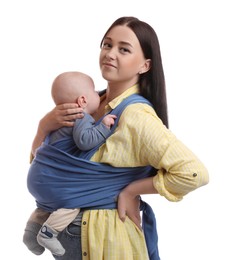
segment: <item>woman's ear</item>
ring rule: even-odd
[[[151,59],[147,59],[141,68],[139,72],[139,74],[141,74],[145,73],[151,69]]]
[[[79,96],[77,99],[77,104],[80,106],[78,107],[85,108],[87,105],[87,98],[84,96]]]

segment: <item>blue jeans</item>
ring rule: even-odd
[[[82,260],[81,238],[81,226],[71,223],[68,227],[61,232],[58,236],[59,241],[60,241],[65,249],[66,253],[62,256],[57,256],[53,255],[53,257],[57,260]]]

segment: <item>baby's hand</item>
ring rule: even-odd
[[[110,114],[106,115],[102,121],[103,124],[110,129],[114,124],[115,123],[115,119],[118,117],[115,115]]]

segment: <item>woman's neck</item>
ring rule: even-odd
[[[108,103],[112,101],[114,99],[119,96],[124,92],[131,87],[137,83],[135,82],[127,82],[126,84],[120,83],[115,84],[109,83],[106,91],[106,103]]]
[[[127,84],[119,83],[115,84],[109,83],[108,84],[106,91],[105,97],[102,100],[98,109],[92,116],[93,116],[95,120],[97,120],[102,117],[105,113],[105,106],[114,99],[119,96],[124,92],[131,87],[137,83],[131,82],[127,82]]]

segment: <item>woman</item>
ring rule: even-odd
[[[118,197],[118,209],[84,210],[66,230],[62,232],[59,238],[66,249],[65,255],[61,257],[55,256],[55,259],[70,260],[84,259],[131,260],[159,259],[158,251],[152,256],[148,255],[146,243],[140,224],[139,203],[139,194],[159,194],[170,201],[179,201],[188,193],[208,183],[208,173],[205,167],[195,155],[182,143],[178,140],[168,128],[167,103],[163,68],[157,35],[150,25],[133,17],[121,17],[115,21],[107,31],[101,42],[101,49],[99,62],[102,75],[107,82],[106,93],[102,95],[99,110],[93,115],[96,121],[119,104],[127,97],[137,92],[150,101],[153,107],[147,104],[138,103],[127,106],[120,117],[116,130],[106,141],[92,157],[91,161],[110,164],[115,167],[137,167],[151,165],[156,171],[156,175],[131,183],[122,190]],[[81,110],[73,104],[63,104],[56,107],[40,121],[38,131],[33,143],[32,150],[33,155],[49,132],[63,126],[72,126],[74,119],[82,117]]]

